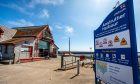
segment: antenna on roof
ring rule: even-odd
[[[118,8],[116,7],[120,5],[120,2],[118,1],[113,8],[113,9]]]

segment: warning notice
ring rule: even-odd
[[[96,45],[97,43],[96,48],[97,49],[104,49],[109,48],[107,49],[116,48],[130,48],[130,41],[129,34],[130,36],[129,31],[130,30],[125,30],[125,31],[117,33],[103,37],[95,39],[95,42],[97,42]]]

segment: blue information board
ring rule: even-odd
[[[138,81],[138,67],[137,50],[136,43],[135,26],[134,22],[133,5],[133,1],[131,0],[127,0],[111,12],[106,18],[97,30],[94,31],[94,41],[95,51],[95,65],[96,67],[95,72],[96,84],[101,81],[107,84],[139,84]]]

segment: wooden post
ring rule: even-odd
[[[73,65],[73,55],[72,57],[72,67]]]
[[[62,54],[61,59],[61,68],[63,68],[63,66],[64,58]]]
[[[78,63],[80,63],[78,59],[77,61],[77,75],[81,74],[80,73],[80,64]]]

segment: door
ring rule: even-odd
[[[33,47],[30,46],[29,49],[29,56],[31,59],[32,55]]]

